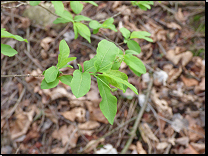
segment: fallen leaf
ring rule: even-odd
[[[201,91],[205,91],[205,78],[204,76],[198,86],[195,86],[194,91],[195,94],[197,94],[201,92]]]
[[[187,146],[189,143],[189,138],[187,137],[181,137],[179,138],[178,138],[174,141],[177,143],[181,145]]]
[[[203,143],[197,143],[191,142],[190,144],[195,150],[201,154],[203,154],[205,151],[205,144]]]
[[[181,26],[179,25],[174,22],[169,22],[171,23],[167,23],[167,27],[173,29],[177,29],[181,30]]]
[[[45,37],[47,38],[42,39],[40,44],[41,46],[42,47],[43,47],[45,51],[48,51],[49,49],[49,43],[54,42],[54,38],[49,37]]]
[[[99,143],[106,141],[104,140],[106,139],[102,138],[97,142],[96,141],[98,140],[91,140],[90,143],[89,141],[85,147],[87,148],[82,152],[87,153],[88,153],[92,150],[97,147]],[[96,143],[95,144],[95,142],[96,142]]]
[[[159,150],[164,150],[168,145],[168,143],[166,142],[161,142],[157,144],[156,149]]]
[[[172,82],[179,77],[182,72],[182,67],[181,66],[178,68],[174,68],[170,71],[168,75],[169,77],[168,76],[168,81],[166,82],[171,83]]]
[[[197,86],[198,85],[198,81],[195,79],[191,78],[187,78],[182,75],[180,76],[182,77],[180,77],[185,85],[186,87]]]
[[[182,11],[181,7],[180,9],[179,7],[178,12],[175,13],[175,19],[181,22],[185,22],[186,20],[186,19],[183,14]]]
[[[138,142],[137,140],[136,147],[137,154],[147,154],[147,153],[143,148],[142,144],[139,140]]]
[[[95,129],[99,127],[100,127],[100,123],[99,123],[95,121],[87,121],[87,122],[80,124],[78,124],[78,128],[84,130],[88,130]]]
[[[187,148],[185,150],[184,148],[183,154],[200,154],[189,144]]]

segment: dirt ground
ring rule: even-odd
[[[64,153],[68,154],[77,153],[120,153],[126,147],[125,153],[138,154],[201,154],[205,153],[205,1],[175,1],[155,2],[150,10],[144,11],[126,1],[96,1],[98,8],[88,3],[84,3],[84,8],[81,14],[98,21],[104,20],[110,17],[114,17],[114,23],[118,31],[122,26],[132,31],[150,31],[153,43],[140,39],[135,39],[141,47],[142,51],[138,56],[144,63],[148,72],[140,77],[131,72],[124,62],[119,69],[128,75],[130,83],[138,89],[139,96],[129,89],[124,93],[120,90],[113,93],[118,98],[117,113],[113,125],[109,124],[99,108],[99,104],[101,100],[98,89],[96,80],[92,79],[91,90],[84,96],[77,99],[72,93],[70,87],[60,82],[56,88],[41,90],[40,85],[43,77],[35,77],[13,76],[1,78],[1,153],[38,154]],[[65,39],[70,49],[70,57],[77,57],[76,61],[70,63],[74,68],[65,68],[61,71],[66,74],[71,73],[78,68],[78,63],[83,66],[83,62],[92,58],[96,54],[97,44],[103,39],[109,39],[117,43],[123,42],[123,38],[120,32],[115,32],[108,29],[100,29],[98,34],[91,35],[91,45],[81,35],[74,41],[73,23],[55,25],[51,23],[57,18],[40,7],[32,7],[28,5],[22,5],[15,8],[1,8],[1,28],[6,28],[10,33],[19,35],[28,40],[28,44],[11,39],[2,38],[0,43],[9,44],[19,52],[13,57],[8,57],[1,54],[1,75],[23,75],[27,74],[38,75],[51,66],[57,64],[59,51],[58,47],[61,40]],[[141,108],[146,103],[147,107],[136,127],[134,126]],[[73,13],[68,2],[64,2],[65,9]],[[15,6],[19,3],[12,3],[4,6]],[[127,142],[132,136],[133,138],[128,147]],[[122,48],[127,49],[126,44],[121,44]],[[29,9],[32,15],[27,14]],[[47,5],[43,1],[41,5]],[[145,96],[148,101],[145,103]]]

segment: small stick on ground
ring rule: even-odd
[[[153,83],[153,79],[151,79],[149,84],[148,87],[147,93],[144,104],[143,105],[140,111],[134,124],[133,129],[130,134],[131,135],[122,151],[121,152],[120,154],[125,154],[133,140],[136,134],[136,131],[137,129],[143,114],[146,109],[147,105],[151,90]]]

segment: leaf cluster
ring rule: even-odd
[[[154,2],[152,1],[131,1],[131,2],[133,6],[137,6],[141,9],[145,11],[148,9],[151,9],[151,6],[149,5],[154,5]]]

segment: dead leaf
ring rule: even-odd
[[[58,117],[55,111],[51,109],[45,109],[45,111],[44,112],[46,117],[50,119],[53,123],[57,124],[58,122]]]
[[[191,142],[190,145],[198,152],[202,154],[205,152],[205,144],[203,143],[197,143]]]
[[[84,107],[84,102],[80,100],[70,100],[70,106],[71,108],[78,107]]]
[[[67,119],[73,122],[73,121],[77,120],[79,122],[85,122],[85,118],[86,110],[84,108],[80,107],[75,107],[77,108],[73,108],[73,109],[69,111],[61,112],[62,115]]]
[[[142,143],[139,141],[137,141],[136,146],[137,154],[147,154],[147,153],[143,148]]]
[[[205,91],[205,78],[204,76],[198,86],[195,86],[194,91],[195,94],[197,94],[201,92],[201,91]]]
[[[185,150],[184,148],[183,154],[200,154],[189,144],[187,148]]]
[[[167,82],[170,83],[172,82],[179,77],[182,72],[182,67],[181,66],[178,68],[174,68],[170,71],[168,75],[169,77]]]
[[[164,130],[166,123],[167,122],[159,118],[157,121],[157,124],[160,129],[160,133],[162,134]],[[162,113],[158,113],[158,115],[163,117]]]
[[[173,115],[171,107],[169,107],[167,101],[163,100],[165,99],[161,99],[157,98],[159,97],[158,93],[156,93],[156,89],[154,87],[151,92],[151,98],[154,104],[155,104],[158,111],[158,112],[162,113],[165,118],[171,119]]]
[[[180,9],[179,7],[178,12],[175,13],[175,19],[183,23],[184,21],[185,23],[186,19],[183,14],[182,11],[181,7]]]
[[[37,123],[33,123],[32,128],[26,136],[23,141],[24,144],[28,143],[31,139],[36,139],[40,137],[40,132],[38,132],[38,128]]]
[[[51,153],[56,154],[64,154],[65,150],[64,146],[63,148],[59,147],[54,147],[56,148],[51,149]]]
[[[77,130],[74,125],[69,125],[68,127],[65,125],[64,125],[58,130],[54,130],[52,134],[52,137],[55,139],[60,140],[62,141],[62,145],[65,146],[68,142],[69,144],[72,148],[76,147],[76,144],[78,139],[78,135]]]
[[[198,81],[195,79],[191,78],[187,78],[182,75],[180,76],[182,77],[180,77],[185,85],[186,87],[197,86],[198,85]]]
[[[79,130],[79,133],[85,135],[92,136],[92,135],[94,132],[94,130]]]
[[[86,153],[88,153],[92,150],[97,147],[99,143],[106,141],[104,140],[106,139],[102,138],[97,142],[96,141],[98,140],[92,140],[86,144],[88,145],[84,146],[87,147],[83,152]],[[95,142],[96,142],[96,143],[95,144]]]
[[[78,124],[78,128],[84,130],[88,130],[95,129],[99,127],[100,127],[100,123],[99,123],[95,121],[87,121],[87,122],[80,124]]]
[[[174,22],[169,22],[171,23],[167,23],[167,27],[175,30],[177,29],[181,30],[181,26],[177,24]]]
[[[31,23],[29,18],[25,17],[21,17],[19,18],[21,22],[22,23],[17,26],[19,28],[27,29],[30,25]]]
[[[42,46],[44,50],[47,51],[49,50],[49,43],[54,42],[54,38],[49,37],[45,37],[47,38],[42,39],[40,44],[41,46],[41,48]]]
[[[156,149],[159,150],[164,150],[168,145],[168,143],[166,142],[161,142],[157,144]]]
[[[187,146],[189,143],[189,138],[187,137],[181,137],[179,138],[178,138],[174,141],[177,143],[181,145]]]

